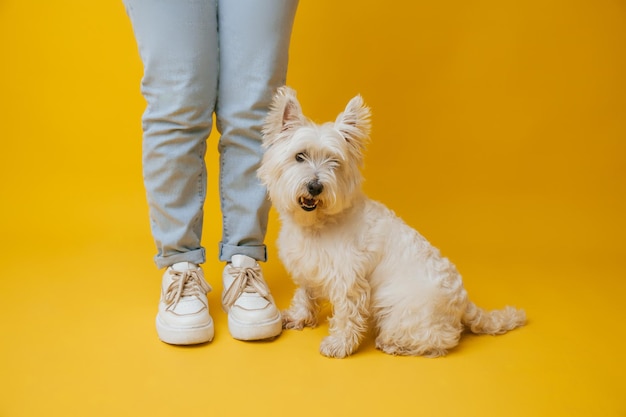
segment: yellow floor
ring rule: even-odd
[[[204,243],[211,257],[204,268],[211,284],[210,305],[216,324],[216,339],[208,345],[183,348],[160,343],[153,328],[161,274],[154,266],[140,166],[141,66],[122,2],[55,1],[39,3],[4,0],[0,6],[0,261],[0,416],[524,416],[626,416],[625,256],[626,208],[626,13],[622,2],[527,1],[510,3],[499,1],[406,2],[401,8],[377,1],[301,1],[294,32],[289,82],[297,89],[306,113],[320,120],[333,118],[351,96],[360,91],[374,112],[373,143],[366,160],[366,188],[424,234],[458,265],[473,300],[488,309],[510,304],[527,309],[529,325],[504,336],[468,336],[446,357],[437,359],[390,357],[376,350],[370,337],[352,358],[332,361],[317,354],[318,344],[327,331],[327,323],[314,330],[288,331],[272,343],[243,343],[230,339],[219,303],[221,264],[214,259],[220,230],[217,200],[215,134],[207,157],[211,178]],[[264,268],[279,307],[287,307],[294,287],[275,255],[274,241],[279,225],[273,212],[268,241],[271,259]]]

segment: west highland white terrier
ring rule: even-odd
[[[258,174],[280,216],[282,226],[278,239],[279,257],[297,285],[290,307],[283,314],[283,328],[297,329],[316,326],[321,301],[329,300],[333,308],[329,323],[330,334],[321,343],[320,352],[327,357],[343,358],[355,352],[367,331],[370,320],[376,329],[376,348],[393,355],[441,356],[457,345],[465,326],[474,333],[501,334],[524,324],[525,312],[511,307],[487,312],[470,301],[455,266],[423,237],[382,204],[368,198],[361,189],[363,152],[369,138],[370,112],[360,96],[354,97],[335,121],[317,125],[304,116],[294,90],[283,86],[277,93],[264,127],[264,156]]]

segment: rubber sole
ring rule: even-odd
[[[228,325],[229,331],[232,337],[238,340],[246,341],[271,339],[276,337],[282,333],[282,319],[280,315],[275,319],[260,323],[250,324],[238,322],[229,315],[228,316]]]
[[[214,336],[214,329],[213,320],[211,319],[210,323],[198,327],[184,328],[180,328],[169,326],[161,321],[160,317],[157,314],[156,321],[156,327],[159,339],[166,343],[174,345],[189,345],[205,343],[212,341]]]

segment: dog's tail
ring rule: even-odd
[[[463,324],[467,326],[474,334],[501,334],[526,324],[526,315],[524,311],[508,306],[500,310],[487,311],[477,306],[470,301],[464,314],[462,320]]]

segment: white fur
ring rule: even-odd
[[[340,358],[352,354],[360,344],[371,320],[376,328],[376,347],[390,354],[440,356],[457,345],[465,325],[474,333],[500,334],[525,323],[525,312],[511,308],[487,312],[477,307],[469,300],[456,267],[423,237],[382,204],[369,199],[361,190],[363,151],[369,138],[370,112],[359,95],[353,98],[335,121],[319,125],[312,122],[303,115],[294,91],[283,86],[277,93],[264,129],[265,154],[258,174],[280,216],[282,225],[278,241],[280,258],[298,286],[289,309],[283,312],[283,324],[286,329],[301,329],[305,326],[315,326],[321,300],[330,300],[334,311],[330,320],[330,335],[323,340],[320,350],[323,355]]]

